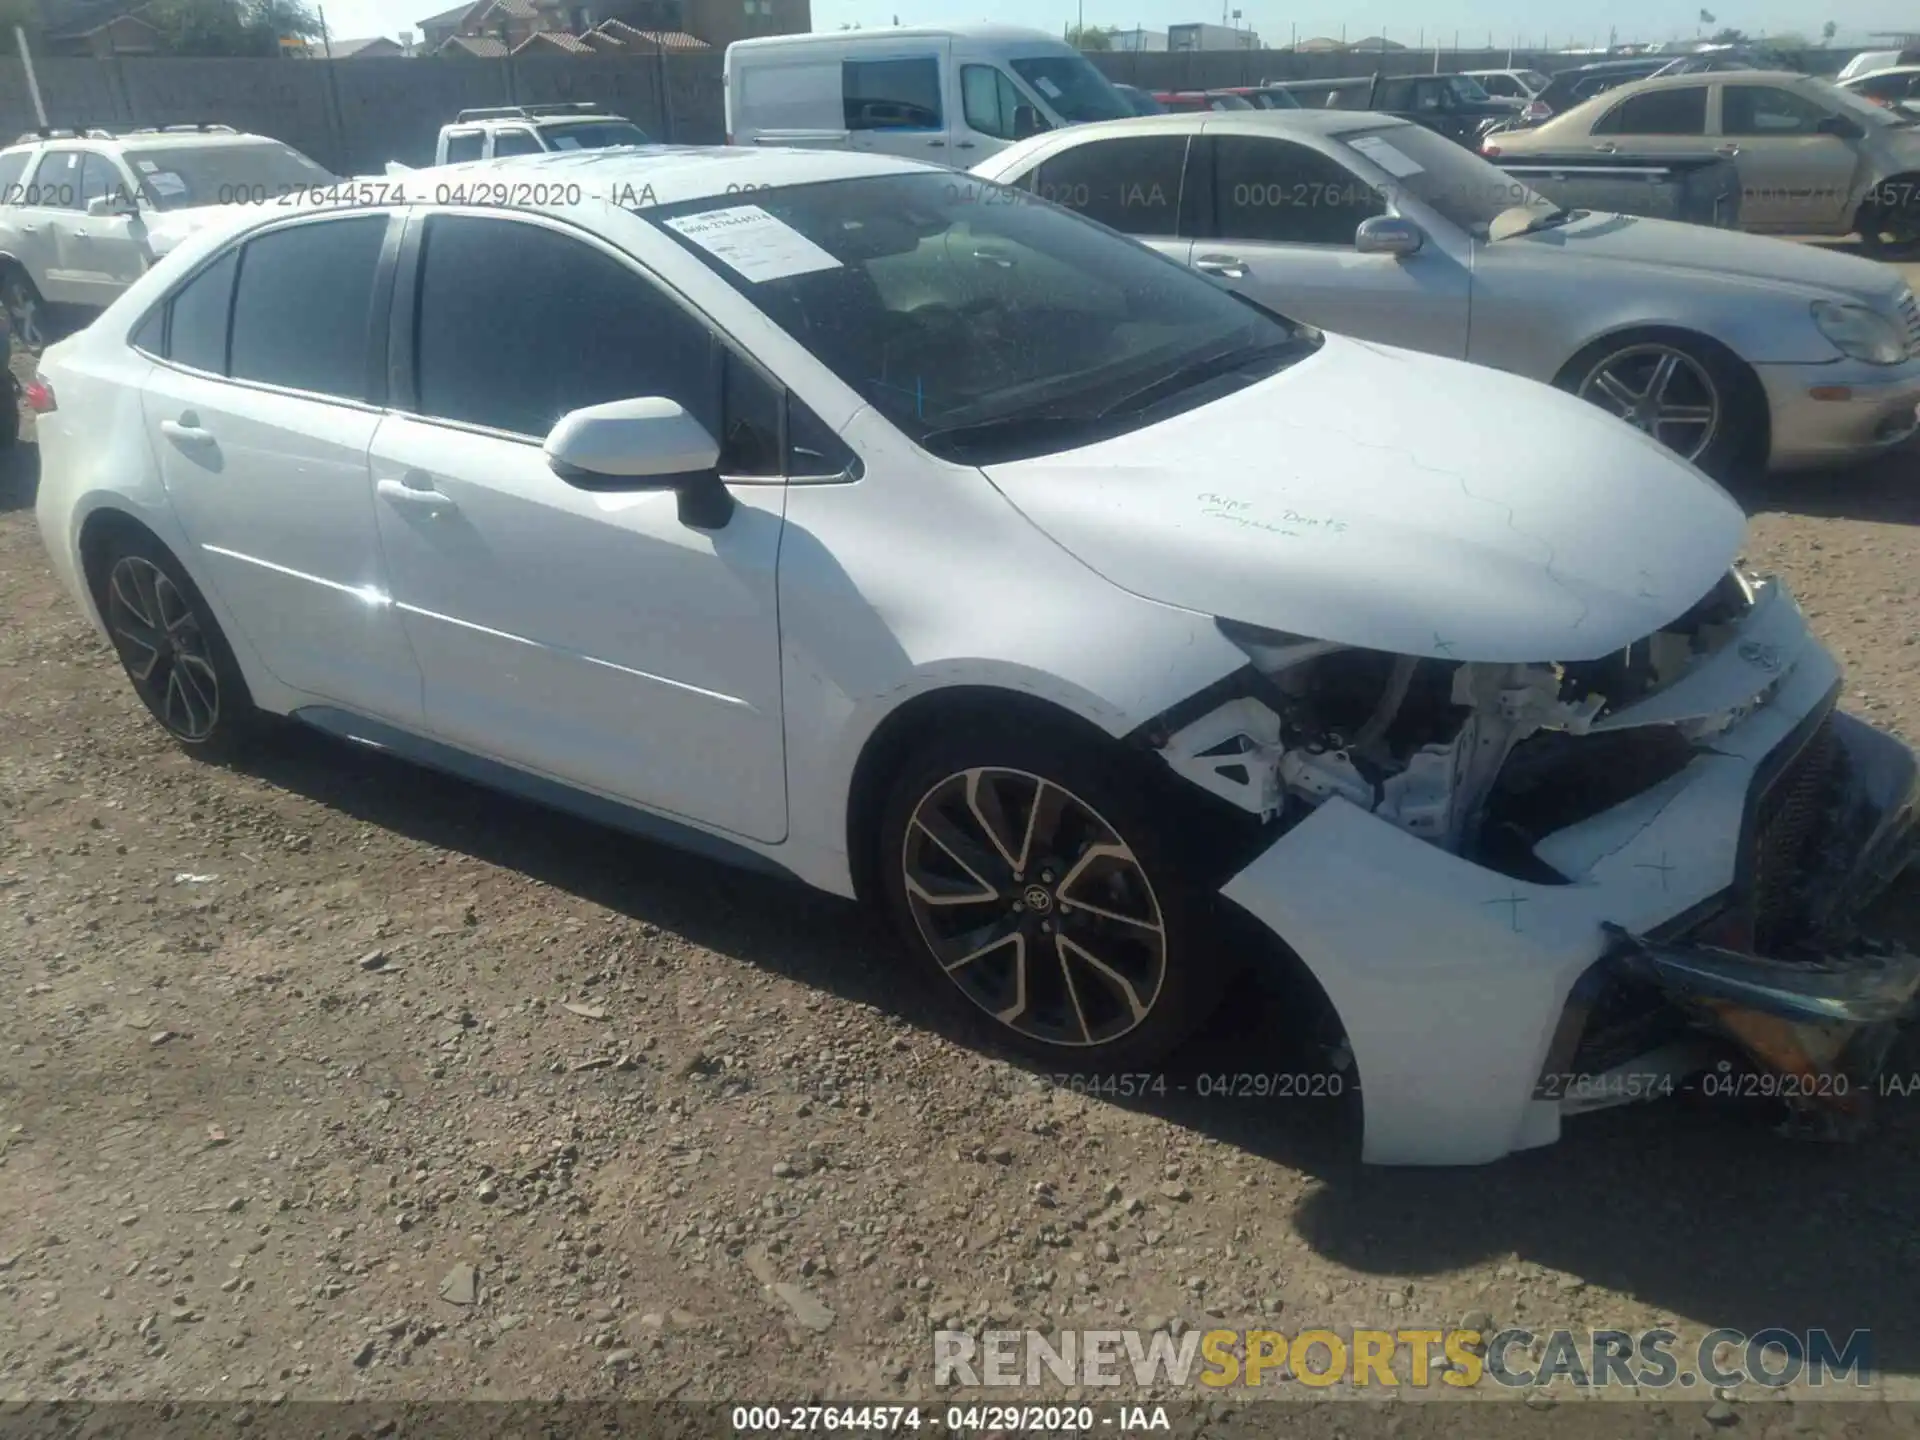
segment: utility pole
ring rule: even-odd
[[[38,81],[28,40],[23,27],[16,25],[15,30],[16,44],[23,66],[38,125],[42,129],[48,128],[48,118]]]

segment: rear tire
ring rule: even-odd
[[[1766,407],[1757,380],[1743,363],[1718,344],[1685,332],[1647,331],[1608,337],[1586,348],[1565,365],[1555,384],[1635,426],[1710,475],[1729,480],[1748,467],[1764,466],[1768,444]]]
[[[1152,1066],[1189,1037],[1216,1009],[1232,969],[1208,922],[1212,898],[1170,838],[1172,829],[1129,757],[1101,736],[1002,719],[935,736],[906,757],[880,813],[878,868],[892,921],[945,998],[1002,1044],[1052,1064],[1104,1072]]]
[[[231,758],[258,736],[263,724],[229,645],[201,593],[175,557],[153,536],[129,528],[109,540],[98,568],[96,598],[112,642],[137,696],[177,743],[194,754],[217,760]]]

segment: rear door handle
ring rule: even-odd
[[[383,479],[377,482],[376,491],[380,498],[397,507],[422,510],[435,514],[447,513],[457,510],[455,503],[447,496],[432,487],[431,482],[423,473],[417,472],[407,480]]]
[[[1235,256],[1214,254],[1197,257],[1193,263],[1195,269],[1207,274],[1227,279],[1240,280],[1247,278],[1249,270],[1245,262]]]
[[[1740,152],[1740,145],[1729,143],[1716,147],[1716,153],[1729,156],[1737,156]]]
[[[212,432],[201,427],[189,416],[179,421],[165,420],[160,423],[160,431],[163,436],[183,446],[209,446],[215,444],[215,437]]]

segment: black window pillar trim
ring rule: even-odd
[[[393,258],[385,356],[385,407],[410,413],[418,412],[417,354],[420,282],[429,217],[412,210],[398,240]]]
[[[414,223],[411,212],[404,209],[389,213],[387,226],[379,256],[369,304],[368,325],[368,351],[365,390],[367,403],[382,408],[386,406],[392,385],[389,357],[392,343],[392,319],[397,270],[409,231]]]
[[[1177,239],[1210,240],[1217,237],[1218,225],[1214,195],[1216,183],[1216,138],[1203,129],[1200,133],[1191,136],[1183,171],[1179,214],[1176,219]]]

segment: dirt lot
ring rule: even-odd
[[[0,1397],[221,1399],[593,1396],[760,1398],[929,1395],[932,1323],[1062,1324],[1452,1325],[1469,1312],[1528,1326],[1869,1328],[1889,1396],[1920,1374],[1920,1106],[1890,1099],[1879,1135],[1851,1148],[1796,1147],[1750,1118],[1674,1103],[1574,1121],[1560,1146],[1473,1173],[1362,1172],[1346,1105],[1160,1098],[1134,1105],[1075,1097],[957,1042],[938,1012],[901,983],[888,941],[852,907],[584,826],[297,732],[243,771],[189,761],[146,719],[103,645],[48,576],[32,512],[36,458],[29,442],[0,471],[0,1296]],[[1850,704],[1920,740],[1920,454],[1907,452],[1854,475],[1804,477],[1755,492],[1751,562],[1789,577],[1851,669]],[[1270,1002],[1250,993],[1175,1072],[1283,1069]],[[1726,1401],[1748,1433],[1811,1433],[1804,1408],[1748,1387]],[[1894,920],[1919,945],[1920,903]]]

